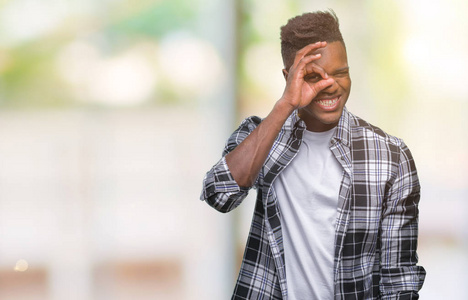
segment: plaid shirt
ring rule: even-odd
[[[335,299],[418,299],[418,293],[424,281],[425,271],[423,267],[417,266],[418,206],[420,195],[420,187],[414,162],[411,153],[402,140],[389,135],[352,114],[345,108],[330,144],[330,149],[344,169],[339,196],[335,234],[334,273]],[[302,140],[305,124],[298,116],[296,111],[288,118],[277,137],[254,185],[258,192],[253,219],[239,275],[232,299],[287,299],[287,290],[283,242],[281,226],[281,215],[272,183],[281,171],[290,163],[297,153]],[[228,140],[221,160],[206,174],[201,199],[221,212],[228,212],[235,208],[243,201],[249,189],[240,187],[232,177],[224,157],[245,139],[262,121],[257,117],[246,118]]]

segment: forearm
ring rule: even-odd
[[[226,162],[233,177],[239,186],[244,187],[249,187],[253,185],[259,173],[262,166],[265,161],[276,138],[286,120],[295,108],[281,99],[275,105],[271,112],[253,132],[241,143],[232,151],[226,155]]]

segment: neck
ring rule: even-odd
[[[309,131],[316,132],[322,132],[330,130],[338,125],[338,122],[328,123],[330,124],[323,123],[313,118],[308,118],[304,116],[301,113],[301,111],[299,111],[298,116],[305,122],[307,130]]]

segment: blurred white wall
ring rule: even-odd
[[[150,110],[127,110],[100,112],[0,112],[0,199],[0,269],[12,271],[3,275],[12,277],[17,260],[25,259],[29,266],[27,272],[43,271],[46,279],[46,294],[34,296],[35,290],[18,294],[3,285],[0,299],[50,299],[129,299],[138,295],[138,299],[221,299],[226,294],[224,283],[212,284],[223,277],[229,259],[224,255],[229,229],[224,218],[197,200],[203,175],[202,170],[213,162],[211,158],[218,155],[202,141],[220,136],[219,127],[212,125],[209,120],[223,121],[189,109],[154,109]],[[140,281],[127,282],[124,277],[139,274]],[[165,268],[176,268],[160,274]],[[165,280],[169,286],[156,282]],[[124,279],[118,277],[119,272],[123,272]]]

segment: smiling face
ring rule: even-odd
[[[321,58],[315,61],[317,65],[324,69],[328,76],[334,80],[333,84],[323,90],[312,100],[310,104],[299,110],[299,117],[304,120],[309,131],[314,131],[318,132],[330,130],[337,125],[345,105],[349,96],[351,85],[351,80],[349,74],[349,68],[347,58],[346,50],[342,42],[336,41],[327,44],[325,48],[319,49],[313,52],[314,54],[321,53]],[[312,84],[322,79],[319,74],[309,74],[304,78],[306,82]]]

